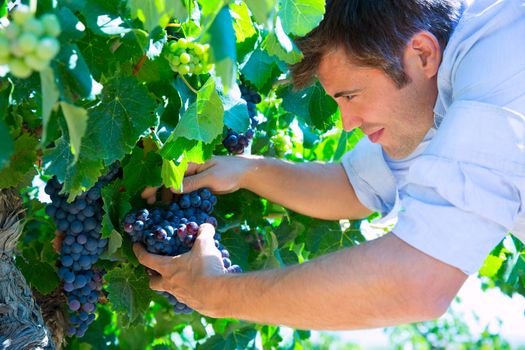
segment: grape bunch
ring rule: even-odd
[[[11,73],[15,76],[22,79],[27,78],[35,71],[41,71],[49,66],[50,62],[57,54],[60,48],[59,42],[57,38],[61,31],[60,23],[57,17],[53,14],[46,14],[37,19],[27,6],[23,5],[19,5],[12,13],[12,21],[4,28],[0,27],[0,65],[7,65]]]
[[[245,148],[248,146],[254,135],[254,131],[258,125],[256,108],[256,104],[261,103],[261,97],[259,93],[243,85],[240,86],[241,94],[241,98],[245,100],[247,104],[247,107],[250,120],[250,125],[245,134],[240,133],[240,134],[231,129],[228,129],[227,134],[223,141],[223,145],[230,153],[237,154],[243,153]]]
[[[53,218],[59,231],[65,235],[61,243],[58,275],[63,282],[63,287],[67,300],[68,308],[71,313],[70,318],[71,327],[67,331],[68,335],[82,337],[95,317],[94,312],[102,290],[102,281],[103,271],[93,268],[94,264],[98,261],[100,255],[105,249],[108,243],[108,239],[101,239],[101,234],[103,210],[103,202],[101,196],[101,189],[118,175],[120,165],[116,163],[110,167],[107,174],[99,178],[97,182],[92,188],[76,197],[72,203],[67,203],[67,196],[59,193],[62,189],[62,184],[54,177],[46,184],[45,191],[51,198],[52,203],[46,207],[46,214]]]
[[[166,208],[141,209],[132,211],[125,216],[124,223],[124,231],[129,234],[133,243],[142,243],[148,252],[161,255],[172,256],[186,253],[192,248],[199,230],[199,226],[205,222],[217,227],[217,220],[211,214],[218,199],[206,187],[188,194],[181,195],[178,200],[171,203]],[[220,242],[220,233],[215,233],[215,246],[220,250],[224,266],[226,272],[233,273],[243,272],[238,265],[232,265],[229,253]],[[176,297],[166,292],[159,293],[165,296],[173,307],[175,313],[191,313],[193,309],[178,301]]]
[[[184,38],[182,38],[175,41],[170,41],[167,46],[166,57],[172,70],[182,75],[191,74],[199,74],[208,72],[210,70],[210,66],[208,62],[209,58],[209,44],[204,45],[190,41]]]

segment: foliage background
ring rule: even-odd
[[[72,198],[90,187],[112,162],[119,160],[123,169],[123,177],[104,189],[105,213],[102,234],[110,239],[110,245],[99,265],[107,270],[106,281],[107,303],[98,307],[98,316],[83,339],[71,339],[69,349],[180,349],[323,348],[323,344],[311,344],[309,331],[296,330],[285,343],[280,327],[252,324],[232,319],[212,319],[198,315],[174,315],[166,301],[149,290],[147,276],[135,258],[120,225],[123,215],[132,207],[145,206],[139,195],[145,185],[179,187],[187,162],[203,162],[214,154],[226,154],[221,142],[227,128],[245,132],[248,125],[248,115],[238,87],[240,78],[263,94],[263,102],[258,105],[259,126],[249,153],[282,158],[297,162],[316,161],[338,161],[363,135],[358,131],[350,133],[342,131],[336,104],[318,84],[301,91],[291,90],[288,67],[302,58],[291,39],[305,34],[318,24],[324,13],[324,0],[257,0],[235,1],[213,0],[41,0],[33,2],[38,14],[52,12],[59,16],[63,31],[60,37],[61,50],[48,69],[25,80],[15,79],[0,66],[0,187],[17,187],[23,193],[28,211],[28,219],[19,248],[18,265],[32,286],[41,293],[48,294],[60,287],[56,271],[57,255],[51,245],[55,228],[38,197],[41,187],[34,185],[34,177],[45,181],[55,174]],[[246,191],[220,197],[216,211],[224,244],[231,253],[233,261],[247,271],[295,264],[364,241],[359,221],[322,221],[299,215]],[[443,339],[454,340],[465,349],[485,342],[491,348],[507,348],[507,344],[496,335],[487,332],[478,339],[470,335],[459,317],[448,315],[450,319],[395,329],[391,334],[392,342],[400,346],[411,344],[416,348],[440,348]],[[525,256],[523,244],[510,236],[490,254],[480,272],[486,288],[498,288],[506,294],[525,294]],[[165,43],[180,37],[190,37],[197,41],[210,44],[214,69],[207,75],[186,77],[186,82],[172,72],[163,56]],[[14,2],[0,1],[0,17],[6,17]]]

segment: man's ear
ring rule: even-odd
[[[422,31],[413,35],[405,48],[403,57],[405,66],[407,68],[417,69],[421,73],[428,79],[432,78],[437,75],[442,56],[441,47],[438,40],[432,33],[426,31]]]

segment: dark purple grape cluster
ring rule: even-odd
[[[223,141],[223,145],[230,153],[237,154],[243,153],[245,148],[248,146],[254,135],[254,132],[258,124],[256,116],[257,115],[256,108],[256,104],[260,103],[262,99],[258,92],[243,85],[240,86],[241,94],[241,98],[245,100],[247,104],[248,113],[250,118],[250,125],[245,134],[235,132],[231,129],[228,129],[227,134]]]
[[[178,200],[171,203],[165,208],[158,207],[150,209],[141,209],[132,211],[125,216],[124,223],[124,231],[129,234],[133,243],[142,243],[148,252],[159,255],[174,256],[186,253],[192,248],[199,231],[199,226],[205,222],[217,227],[217,219],[211,215],[218,198],[205,188],[189,193],[181,195]],[[220,242],[221,237],[219,233],[215,233],[215,246],[221,251],[225,272],[237,273],[242,271],[238,265],[232,265],[229,253]],[[176,297],[166,292],[159,293],[165,296],[173,307],[175,313],[191,313],[193,309],[178,301]]]
[[[46,214],[53,218],[56,224],[57,230],[64,234],[60,249],[60,257],[58,274],[63,282],[63,287],[67,300],[69,311],[71,312],[70,319],[71,326],[67,331],[68,336],[82,337],[95,317],[94,311],[102,290],[102,272],[92,268],[98,260],[100,255],[107,247],[108,239],[101,239],[101,234],[103,210],[103,203],[101,195],[101,189],[118,175],[120,165],[116,163],[110,167],[107,174],[99,178],[97,182],[92,188],[76,197],[74,201],[67,203],[67,195],[58,193],[62,190],[62,184],[54,177],[46,183],[45,192],[50,196],[52,203],[46,207]]]

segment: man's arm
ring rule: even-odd
[[[340,163],[294,163],[272,158],[250,157],[215,157],[203,165],[193,165],[184,180],[184,191],[189,192],[202,187],[210,187],[215,193],[223,193],[232,192],[240,188],[244,188],[285,207],[308,216],[329,220],[346,218],[355,219],[369,216],[372,212],[361,204]]]
[[[408,245],[392,234],[351,248],[338,251],[302,264],[280,269],[228,275],[221,274],[220,258],[213,244],[213,228],[203,227],[191,252],[178,257],[162,257],[150,254],[136,245],[135,250],[141,263],[161,273],[161,277],[152,278],[150,285],[154,289],[171,291],[179,299],[203,314],[215,317],[231,317],[266,324],[276,324],[305,329],[350,329],[382,327],[437,318],[443,314],[467,277],[464,273],[427,255]]]

